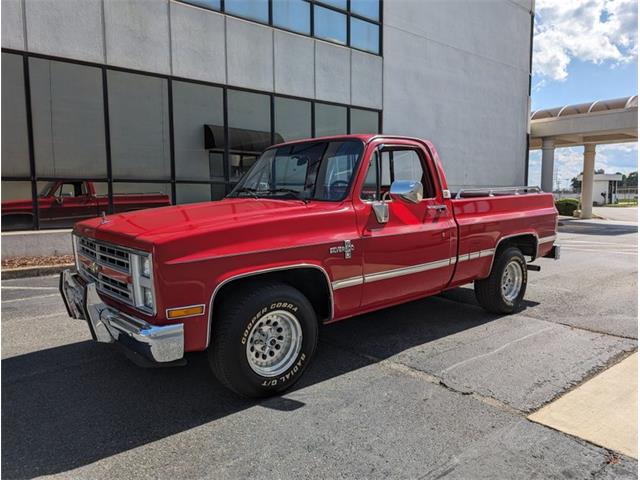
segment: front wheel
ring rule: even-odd
[[[500,251],[494,261],[490,276],[481,280],[476,280],[474,284],[476,298],[482,307],[489,312],[501,314],[509,314],[517,310],[525,294],[527,283],[527,270],[526,261],[521,251],[515,247],[510,247]]]
[[[208,353],[210,365],[215,375],[226,387],[243,396],[250,397],[264,397],[280,393],[291,387],[300,377],[310,362],[316,350],[318,335],[318,324],[316,314],[306,297],[298,290],[286,284],[270,283],[243,289],[225,299],[213,321],[212,339]]]

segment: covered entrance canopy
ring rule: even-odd
[[[629,97],[607,100],[599,100],[594,102],[534,111],[530,119],[530,149],[542,149],[542,189],[550,193],[553,189],[554,156],[556,147],[584,146],[584,161],[583,166],[584,178],[582,184],[582,218],[591,218],[593,198],[593,178],[595,167],[595,147],[599,144],[638,142],[638,121],[637,117],[638,95]]]

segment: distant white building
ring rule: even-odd
[[[595,174],[593,182],[593,204],[601,206],[607,204],[617,203],[618,182],[622,181],[623,174]],[[577,178],[581,183],[584,176],[581,173]]]

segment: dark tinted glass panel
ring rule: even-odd
[[[347,18],[344,14],[325,8],[316,5],[314,8],[314,34],[316,37],[338,43],[345,44],[347,39],[346,32],[346,24]]]
[[[273,25],[300,33],[306,34],[310,34],[310,4],[304,0],[273,0]]]
[[[225,0],[225,12],[242,17],[267,23],[269,18],[268,11],[268,0]]]
[[[276,97],[274,101],[275,111],[275,143],[311,137],[311,102]]]
[[[171,205],[171,186],[167,183],[140,183],[118,182],[113,184],[114,195],[113,199],[114,205],[114,209],[116,213]]]
[[[377,21],[379,20],[380,6],[380,0],[351,0],[351,12]]]
[[[24,181],[1,181],[2,200],[1,211],[1,225],[2,231],[30,229],[34,227],[32,200],[31,183]]]
[[[347,134],[347,111],[346,107],[337,106],[318,103],[315,106],[315,136],[317,137],[333,135]]]
[[[223,125],[223,93],[221,88],[207,86],[198,84],[173,81],[174,139],[176,178],[184,180],[197,180],[224,179],[224,174],[222,160],[224,132]]]
[[[30,68],[31,101],[33,116],[34,150],[38,176],[70,178],[95,177],[106,177],[106,157],[103,102],[102,75],[100,69],[86,66],[34,58],[29,59]]]
[[[171,173],[170,164],[169,116],[168,107],[168,88],[167,81],[159,78],[109,70],[108,75],[110,130],[111,141],[112,171],[115,178],[169,179]]]
[[[260,153],[271,144],[270,107],[270,96],[240,91],[228,90],[228,108],[230,163],[229,168],[230,181],[237,181],[255,161]]]
[[[379,26],[375,24],[352,17],[351,18],[351,46],[377,54],[379,51]]]
[[[351,133],[379,133],[379,116],[378,112],[352,108],[351,111],[351,120],[350,124],[351,128]]]
[[[216,200],[223,198],[225,194],[225,186],[221,184],[176,184],[176,200],[177,204],[181,204],[201,202]]]
[[[108,184],[104,182],[97,182],[74,179],[63,179],[54,181],[37,183],[40,228],[71,228],[75,222],[99,216],[103,212],[108,213]]]
[[[1,110],[2,114],[1,137],[2,176],[30,176],[26,112],[24,82],[24,75],[23,60],[21,56],[6,53],[2,53],[1,84]]]
[[[214,10],[220,10],[220,0],[180,0],[186,3],[191,4],[197,6]]]

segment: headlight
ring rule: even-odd
[[[141,257],[141,265],[140,272],[141,270],[141,275],[147,278],[150,278],[151,274],[151,261],[149,257],[148,256],[145,256]]]
[[[151,289],[150,288],[142,287],[143,297],[144,306],[150,309],[154,309],[154,302],[153,293]]]
[[[155,298],[153,280],[153,267],[151,254],[137,253],[131,256],[133,268],[132,270],[133,284],[135,295],[135,303],[137,307],[150,313],[155,313]]]

